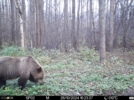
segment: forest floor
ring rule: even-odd
[[[54,88],[58,90],[55,94],[56,95],[89,95],[134,95],[134,51],[132,51],[128,52],[128,51],[125,52],[121,49],[117,49],[113,51],[115,52],[109,53],[107,51],[107,58],[105,62],[101,64],[99,62],[99,55],[97,51],[85,49],[80,49],[82,50],[78,53],[74,52],[63,54],[50,56],[50,61],[47,66],[46,64],[45,67],[45,80],[48,85],[52,82],[52,87],[56,87]],[[60,92],[58,92],[59,88]]]
[[[134,95],[134,51],[125,51],[125,52],[121,49],[117,49],[115,50],[111,53],[107,52],[107,60],[100,64],[99,61],[99,53],[96,51],[92,49],[90,50],[86,48],[82,48],[81,47],[80,52],[76,52],[73,50],[68,53],[63,53],[59,51],[55,50],[40,52],[40,50],[35,50],[31,52],[33,53],[27,53],[34,56],[36,60],[38,60],[40,64],[44,66],[45,73],[45,77],[44,79],[45,83],[42,87],[38,84],[33,83],[29,81],[26,86],[26,88],[22,91],[19,90],[17,86],[17,80],[15,80],[7,81],[7,87],[4,89],[0,89],[0,95],[53,95],[51,96],[60,95],[97,95]],[[8,48],[11,53],[5,50],[1,51],[0,52],[0,56],[6,55],[4,54],[8,55],[17,56],[10,51],[12,51],[17,52],[15,50],[11,50]],[[7,52],[9,53],[4,53]],[[16,55],[19,56],[21,55]]]

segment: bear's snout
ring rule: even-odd
[[[43,85],[44,83],[44,81],[42,80],[40,80],[38,81],[40,85]]]

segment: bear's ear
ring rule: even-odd
[[[42,72],[40,71],[42,70],[40,66],[38,69],[37,67],[37,72]]]

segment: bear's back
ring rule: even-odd
[[[4,56],[5,57],[0,57],[0,77],[4,78],[5,79],[12,79],[18,77],[20,72],[19,71],[19,59],[14,57]]]
[[[7,56],[2,56],[4,57],[0,57],[0,64],[4,62],[5,61],[7,61],[11,59],[11,57]]]

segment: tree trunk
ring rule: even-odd
[[[90,39],[89,37],[90,41],[90,48],[94,47],[93,46],[93,18],[92,5],[92,0],[90,0]]]
[[[65,51],[66,52],[68,52],[68,0],[64,0],[64,31],[63,35],[64,33],[63,39],[63,43]]]
[[[44,1],[43,0],[39,0],[39,26],[40,40],[40,45],[41,49],[43,45],[43,40],[44,36],[43,38],[45,32],[44,27],[44,11],[43,13],[44,9],[43,11],[44,3]]]
[[[36,35],[35,29],[36,31],[35,26],[35,8],[32,6],[36,6],[33,4],[35,4],[35,0],[31,1],[29,1],[29,29],[28,31],[30,44],[31,49],[32,47],[36,47],[36,42],[35,44],[36,39],[35,36],[36,38],[35,33]]]
[[[76,51],[76,45],[75,47],[76,43],[75,45],[76,41],[76,37],[75,26],[75,0],[72,0],[72,30],[71,28],[72,38],[73,47]]]
[[[114,10],[115,0],[110,0],[110,32],[109,45],[109,50],[108,51],[112,52],[113,51],[113,47],[114,35]]]
[[[100,62],[103,62],[106,58],[106,54],[105,41],[105,0],[99,0],[99,26],[100,30],[99,28],[100,34]]]
[[[14,45],[15,43],[15,24],[14,21],[15,23],[14,16],[14,4],[13,0],[10,0],[11,6],[11,46],[13,42]]]
[[[25,34],[26,35],[27,35],[26,32],[27,34],[26,29],[26,21],[27,23],[26,18],[26,7],[25,0],[22,0],[22,9],[23,15],[22,13],[23,25],[23,30]],[[28,36],[25,36],[24,41],[24,42],[28,39],[26,37]],[[26,45],[25,42],[24,44]]]
[[[39,2],[38,4],[39,0],[35,0],[36,6],[36,48],[40,47],[40,40],[39,27]]]
[[[4,0],[5,2],[5,12],[6,16],[5,17],[6,21],[5,19],[6,30],[6,34],[10,34],[9,25],[9,21],[8,21],[10,16],[9,13],[8,0]],[[7,36],[7,40],[10,45],[11,45],[10,42],[11,44],[10,40],[10,36]]]
[[[23,49],[24,52],[25,50],[25,49],[24,46],[25,48],[24,41],[24,33],[23,22],[22,9],[22,8],[19,2],[17,1],[19,0],[14,0],[14,1],[16,8],[18,11],[20,22],[20,26],[21,40],[21,45]]]
[[[75,45],[76,50],[78,51],[78,46],[79,34],[79,30],[80,26],[79,28],[80,21],[79,17],[80,5],[80,0],[78,1],[78,5],[77,16],[77,31],[75,32],[77,32],[76,36]]]

